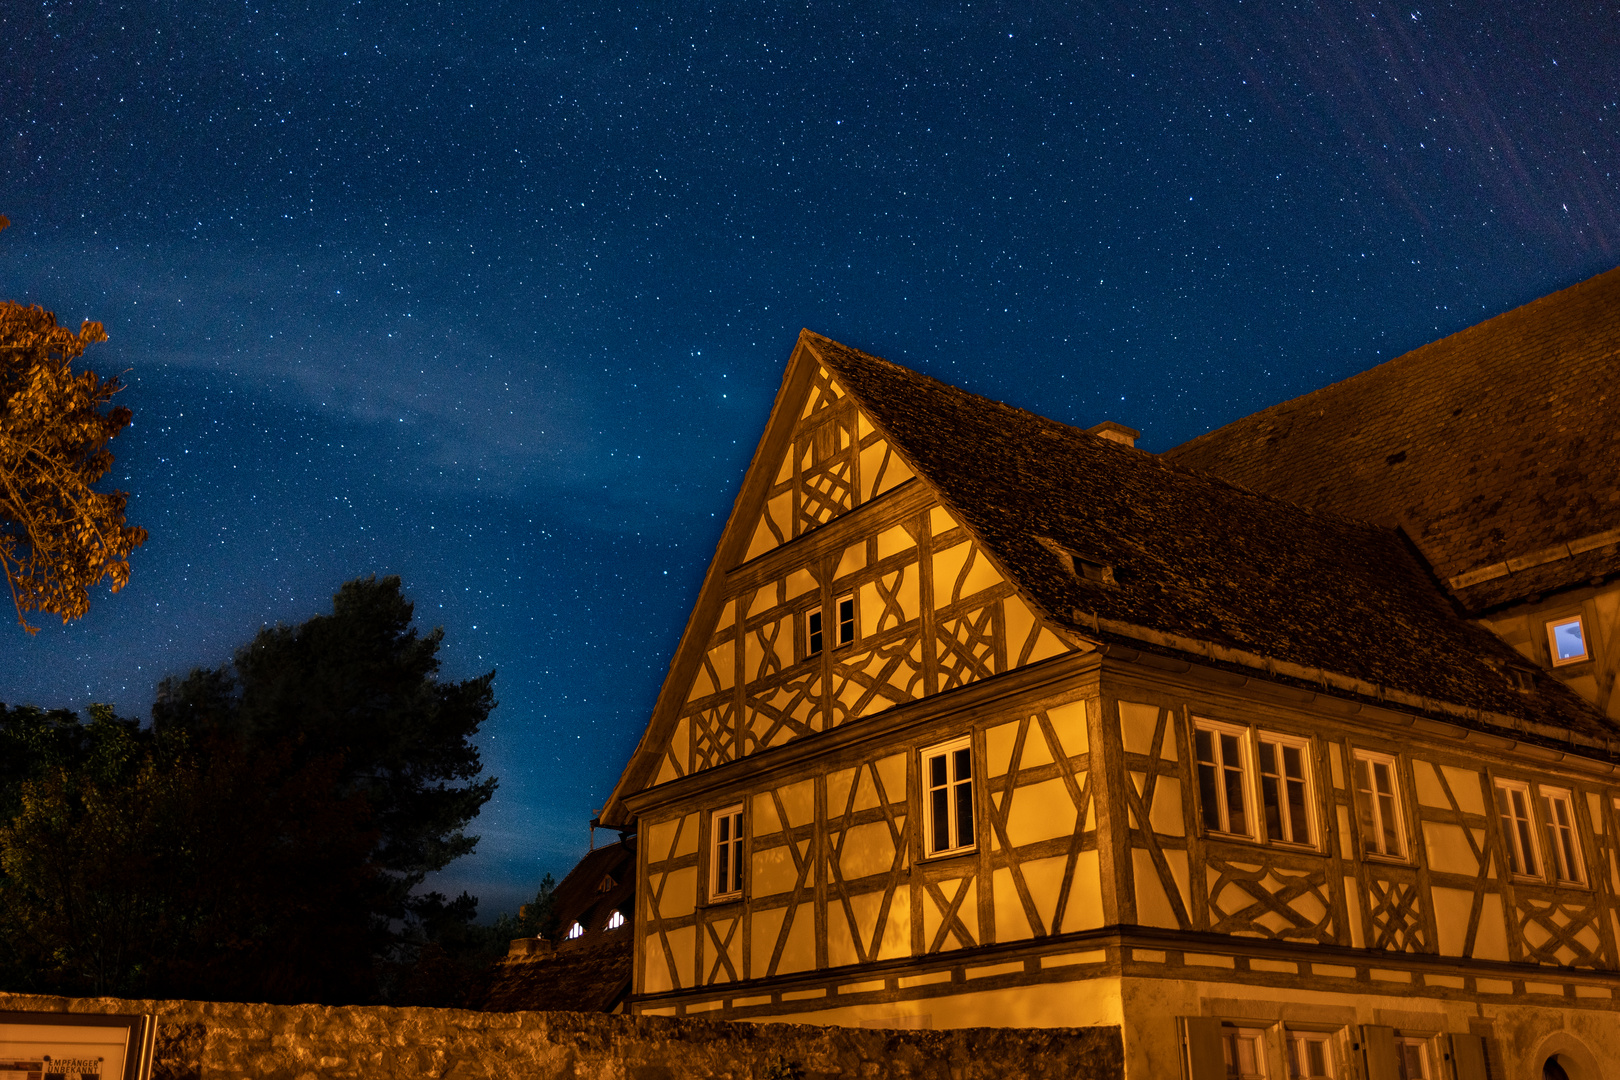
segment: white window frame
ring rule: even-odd
[[[1338,1076],[1337,1053],[1337,1038],[1334,1032],[1318,1030],[1285,1028],[1284,1035],[1287,1076],[1292,1080],[1332,1080]],[[1322,1048],[1324,1071],[1320,1073],[1309,1072],[1307,1043],[1319,1044]]]
[[[720,902],[741,899],[743,891],[743,860],[744,854],[743,805],[739,803],[712,812],[710,816],[709,861],[709,902]]]
[[[1498,822],[1502,832],[1511,876],[1519,880],[1543,880],[1534,808],[1535,802],[1530,785],[1526,782],[1499,777],[1494,780],[1494,788]]]
[[[1434,1068],[1434,1057],[1432,1049],[1432,1039],[1426,1037],[1398,1035],[1393,1039],[1397,1054],[1397,1069],[1402,1080],[1438,1080]],[[1409,1048],[1416,1048],[1419,1052],[1419,1063],[1420,1072],[1415,1077],[1407,1067]]]
[[[1361,840],[1362,853],[1365,858],[1408,862],[1409,843],[1407,838],[1398,759],[1393,755],[1369,750],[1355,749],[1352,754],[1350,783],[1353,808]],[[1378,765],[1387,766],[1390,785],[1388,796],[1391,805],[1387,809],[1380,797],[1386,793],[1377,791],[1375,775]],[[1368,804],[1374,819],[1370,831],[1362,820],[1361,799],[1363,790],[1369,791]],[[1359,767],[1365,763],[1371,788],[1363,789],[1359,782]],[[1385,850],[1384,841],[1386,834],[1394,835],[1399,850]],[[1393,815],[1393,829],[1385,818],[1386,810]]]
[[[858,635],[858,626],[855,594],[851,592],[837,596],[833,602],[833,628],[834,648],[839,648],[854,643]],[[848,604],[849,619],[844,619],[844,606]]]
[[[1574,794],[1570,790],[1537,785],[1541,811],[1544,818],[1544,828],[1549,844],[1549,852],[1545,864],[1548,876],[1555,884],[1584,886],[1588,884],[1576,815]],[[1564,807],[1564,820],[1558,820],[1556,803]]]
[[[1260,796],[1256,801],[1259,819],[1271,843],[1292,847],[1317,849],[1318,833],[1314,811],[1316,797],[1309,739],[1261,730],[1256,732],[1256,780]],[[1287,797],[1287,786],[1291,779],[1283,772],[1276,773],[1279,784],[1279,821],[1286,836],[1271,836],[1269,821],[1266,816],[1264,757],[1261,746],[1268,743],[1277,749],[1273,758],[1280,768],[1283,756],[1280,752],[1285,748],[1299,751],[1304,798],[1301,810],[1306,837],[1303,841],[1294,838],[1294,814]]]
[[[1223,1056],[1227,1066],[1227,1076],[1233,1080],[1265,1080],[1268,1074],[1267,1066],[1268,1050],[1267,1030],[1262,1027],[1251,1027],[1228,1022],[1223,1023],[1220,1030]],[[1255,1071],[1245,1073],[1238,1068],[1240,1062],[1234,1061],[1240,1040],[1252,1043]]]
[[[1545,625],[1548,639],[1550,663],[1555,667],[1567,666],[1585,662],[1591,660],[1591,647],[1583,616],[1578,613],[1572,616],[1547,621]],[[1556,637],[1556,629],[1573,624],[1578,625],[1580,629],[1583,651],[1579,656],[1561,659],[1558,654],[1558,647]]]
[[[819,606],[805,611],[805,655],[807,659],[820,655],[825,649],[824,613]]]
[[[1220,836],[1251,840],[1258,839],[1259,802],[1256,797],[1255,772],[1250,727],[1243,725],[1194,717],[1194,736],[1193,759],[1199,793],[1199,822],[1206,831]],[[1216,769],[1214,824],[1207,820],[1209,809],[1204,794],[1202,772],[1206,764],[1198,751],[1198,733],[1211,734],[1212,766]],[[1233,829],[1227,772],[1238,771],[1240,791],[1245,801],[1243,829]],[[1235,765],[1226,758],[1227,749],[1220,736],[1234,737],[1237,742],[1239,760]]]
[[[952,856],[976,850],[979,823],[973,770],[971,735],[962,737],[926,748],[919,752],[924,828],[923,841],[924,857],[931,858]],[[941,790],[945,791],[946,835],[948,846],[935,847],[937,816],[935,793]],[[967,801],[971,817],[968,842],[961,843],[960,799],[959,790],[965,783],[967,790]],[[945,763],[945,782],[943,786],[934,782],[931,762],[942,757]],[[957,764],[962,760],[956,752],[967,750],[968,776],[962,779],[957,771]]]

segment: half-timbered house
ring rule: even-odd
[[[1538,1076],[1549,1059],[1576,1078],[1620,1057],[1620,787],[1615,776],[1613,591],[1620,499],[1611,444],[1541,545],[1564,544],[1568,566],[1494,607],[1466,590],[1517,576],[1531,528],[1499,543],[1477,503],[1471,540],[1448,540],[1443,468],[1466,474],[1466,456],[1438,461],[1469,404],[1415,402],[1406,434],[1364,438],[1359,459],[1339,463],[1307,412],[1230,440],[1233,452],[1152,456],[1118,423],[1084,431],[972,395],[808,332],[802,334],[644,736],[599,820],[637,835],[634,1012],[893,1027],[1120,1025],[1130,1077],[1486,1077]],[[1263,483],[1229,463],[1260,455],[1274,430],[1290,431],[1319,458],[1303,489]],[[1399,471],[1401,448],[1433,504],[1389,493],[1381,507],[1324,493],[1370,462]],[[1595,693],[1555,658],[1567,612],[1578,611]],[[1502,450],[1501,498],[1510,501],[1535,470]],[[1505,447],[1538,399],[1487,418]],[[1551,653],[1527,646],[1511,621],[1548,621]],[[1612,319],[1605,363],[1617,365]],[[1605,277],[1610,312],[1620,277]]]

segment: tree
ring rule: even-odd
[[[493,707],[492,674],[456,683],[438,679],[441,630],[419,636],[397,578],[350,581],[335,597],[332,614],[262,631],[228,665],[162,683],[149,728],[100,712],[84,727],[35,710],[0,711],[0,747],[43,747],[28,766],[0,775],[11,821],[0,825],[0,961],[33,982],[10,989],[338,1003],[397,998],[425,982],[419,970],[427,952],[441,960],[489,945],[471,927],[476,899],[417,892],[425,876],[474,849],[465,829],[494,791],[471,740]]]
[[[95,490],[93,486],[110,470],[113,459],[106,446],[132,419],[125,407],[104,408],[122,387],[118,378],[102,379],[92,371],[74,372],[73,363],[90,344],[107,340],[102,324],[85,321],[77,334],[57,325],[53,314],[37,307],[0,300],[0,557],[20,624],[31,634],[38,630],[24,618],[29,610],[58,614],[65,622],[88,612],[90,588],[107,579],[115,593],[129,581],[129,554],[147,538],[145,530],[125,523],[126,492]],[[0,216],[0,230],[10,223]]]

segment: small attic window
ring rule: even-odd
[[[571,924],[566,933],[565,937],[569,940],[573,940],[582,937],[585,931],[581,923],[576,921]]]
[[[1547,628],[1553,666],[1572,664],[1588,660],[1590,656],[1585,637],[1582,617],[1578,615],[1573,617],[1549,622]]]
[[[610,875],[604,875],[597,888],[598,893],[607,893],[617,886],[616,880]]]
[[[625,925],[626,919],[623,913],[618,910],[613,910],[611,913],[606,925],[606,929],[616,929]]]
[[[1068,548],[1047,537],[1035,537],[1036,540],[1056,556],[1066,569],[1077,578],[1100,585],[1110,586],[1116,584],[1113,569],[1109,564],[1083,555]]]

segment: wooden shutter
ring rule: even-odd
[[[1361,1044],[1366,1080],[1400,1080],[1401,1075],[1399,1055],[1393,1027],[1374,1025],[1361,1025]]]
[[[1221,1020],[1211,1017],[1186,1017],[1182,1019],[1188,1069],[1188,1080],[1226,1080],[1227,1072],[1222,1043]]]
[[[1452,1064],[1456,1080],[1489,1080],[1486,1062],[1486,1052],[1484,1040],[1481,1036],[1470,1034],[1451,1034],[1450,1038]]]

